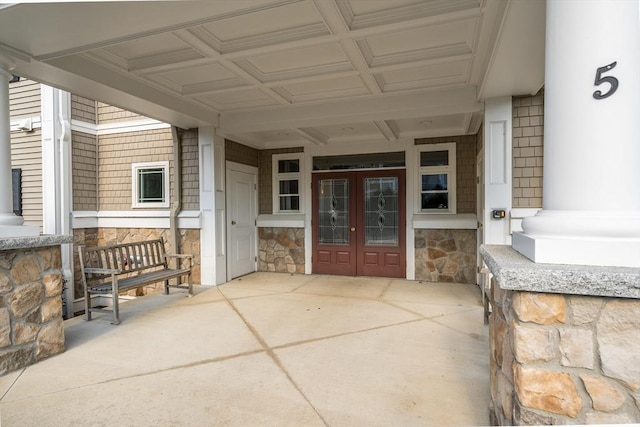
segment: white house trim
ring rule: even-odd
[[[71,126],[72,130],[92,135],[105,135],[134,132],[154,130],[171,128],[169,124],[152,119],[147,119],[124,121],[102,124],[96,124],[75,119],[71,120]]]
[[[159,210],[157,211],[76,211],[72,212],[72,229],[93,228],[153,228],[168,229],[170,222],[170,210]],[[178,216],[178,228],[189,229],[202,229],[201,215],[201,211],[182,211]]]

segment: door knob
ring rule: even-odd
[[[236,225],[236,221],[233,221],[232,219],[231,223],[232,225]]]
[[[356,231],[356,228],[355,227],[351,227],[350,230],[352,232]]]

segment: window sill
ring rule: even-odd
[[[414,229],[477,229],[477,218],[475,214],[414,214],[412,221]]]
[[[282,213],[280,214],[262,214],[258,216],[256,223],[258,227],[279,227],[300,228],[304,228],[305,224],[305,215],[296,213],[297,214],[290,214]]]

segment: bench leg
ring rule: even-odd
[[[191,297],[193,296],[193,292],[192,275],[190,270],[187,277],[188,283],[188,293],[189,297]]]
[[[168,295],[169,293],[169,280],[165,280],[164,283],[164,295]]]
[[[85,320],[90,321],[91,321],[91,310],[90,312],[91,306],[91,295],[89,292],[85,292],[85,317],[84,315]]]
[[[112,274],[112,298],[113,302],[112,306],[113,310],[113,320],[112,324],[117,325],[120,323],[119,316],[119,292],[118,279],[116,275]]]

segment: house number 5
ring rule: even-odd
[[[599,90],[593,91],[593,97],[598,100],[604,99],[614,94],[617,90],[619,82],[618,79],[612,76],[603,76],[603,74],[613,69],[617,65],[617,61],[612,63],[598,68],[596,72],[594,85],[598,86],[605,82],[610,84],[609,90],[604,94]]]

